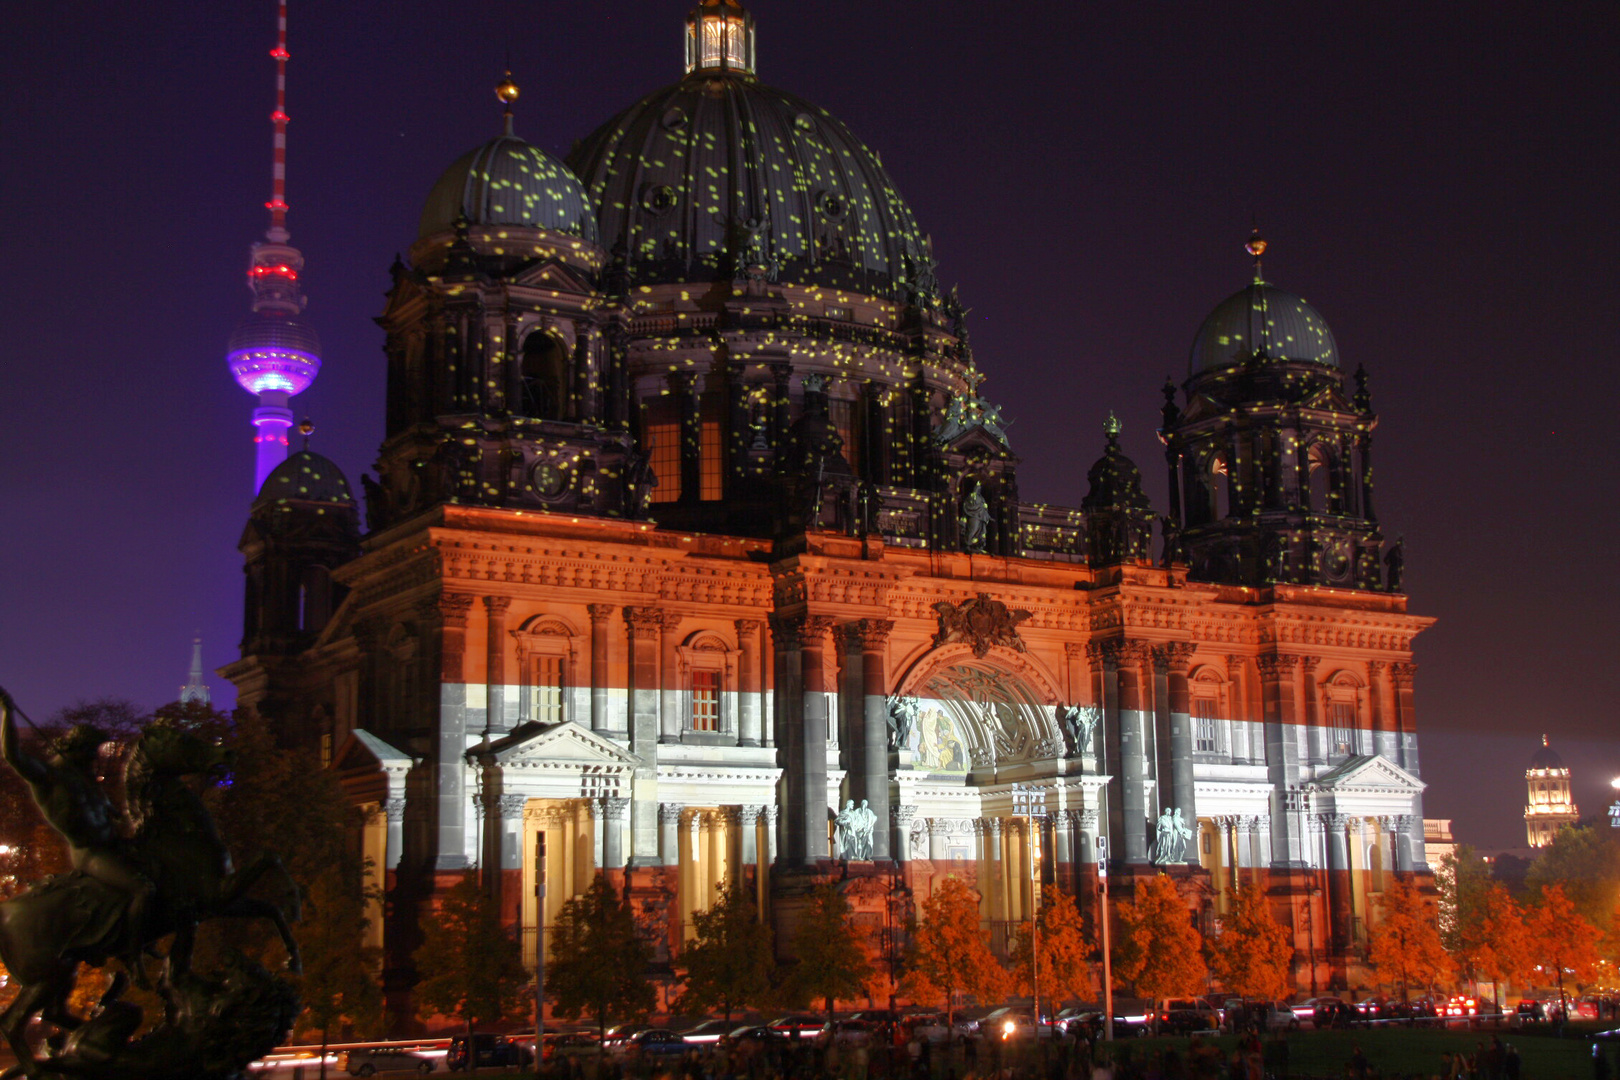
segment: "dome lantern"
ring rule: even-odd
[[[730,71],[753,75],[755,70],[755,31],[752,17],[737,0],[702,0],[687,16],[685,34],[685,71],[688,75],[700,71]]]

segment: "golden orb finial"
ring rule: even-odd
[[[1245,249],[1254,259],[1259,259],[1267,249],[1267,242],[1261,235],[1257,227],[1251,231],[1251,236],[1245,245]]]
[[[315,426],[311,420],[306,417],[299,423],[298,428],[300,434],[307,438],[315,430]]]
[[[495,94],[509,113],[512,103],[520,96],[520,88],[513,79],[509,69],[495,88]]]
[[[1123,430],[1123,426],[1122,422],[1118,420],[1114,413],[1110,410],[1108,417],[1103,426],[1105,434],[1110,441],[1114,441]]]

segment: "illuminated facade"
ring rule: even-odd
[[[301,252],[290,245],[286,227],[285,174],[286,126],[289,119],[285,111],[286,37],[286,0],[279,4],[277,45],[270,54],[277,64],[277,104],[271,118],[274,127],[272,199],[266,204],[271,220],[265,239],[252,245],[247,280],[254,297],[250,314],[239,322],[229,339],[227,365],[238,384],[259,399],[253,417],[256,453],[254,491],[260,491],[273,470],[288,458],[288,435],[294,419],[288,401],[311,386],[321,367],[319,339],[301,316],[306,303],[299,280],[305,264]]]
[[[388,873],[391,991],[404,993],[416,910],[475,865],[533,944],[536,834],[548,835],[546,921],[599,869],[628,884],[667,961],[725,878],[752,881],[783,942],[809,884],[834,873],[876,927],[897,875],[915,904],[945,872],[971,876],[998,949],[1032,908],[1029,820],[1014,813],[1015,783],[1043,794],[1039,877],[1093,902],[1103,839],[1119,897],[1142,875],[1173,873],[1206,926],[1226,910],[1228,887],[1264,887],[1295,934],[1300,985],[1349,979],[1391,874],[1426,874],[1410,648],[1430,620],[1407,613],[1397,546],[1386,555],[1371,501],[1372,410],[1362,372],[1347,391],[1326,325],[1306,303],[1258,279],[1215,311],[1200,332],[1186,383],[1169,389],[1161,423],[1174,496],[1160,519],[1108,420],[1078,508],[1029,504],[1018,496],[1016,455],[963,330],[961,304],[938,286],[930,244],[878,158],[833,116],[754,77],[752,22],[734,2],[704,0],[687,25],[687,75],[603,123],[562,164],[507,131],[455,162],[433,188],[408,262],[396,263],[386,312],[387,434],[365,493],[366,537],[347,528],[359,506],[331,481],[324,501],[266,492],[244,542],[250,577],[248,644],[228,673],[244,703],[276,718],[293,739],[326,740],[353,796],[373,811],[365,848]],[[868,858],[839,859],[837,814],[848,808],[872,823]],[[306,581],[327,582],[319,610],[295,599]]]
[[[1547,735],[1543,735],[1541,746],[1533,756],[1526,774],[1528,798],[1524,814],[1529,847],[1536,848],[1548,846],[1560,829],[1576,824],[1579,817],[1578,809],[1572,798],[1569,769],[1558,754],[1550,748]]]

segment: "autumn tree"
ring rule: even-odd
[[[574,1022],[587,1013],[595,1018],[601,1037],[610,1023],[651,1012],[656,1001],[655,990],[645,974],[652,952],[639,934],[628,895],[621,896],[604,874],[599,873],[586,891],[564,903],[552,933],[544,987],[557,1015]]]
[[[677,1010],[687,1013],[705,1013],[719,1008],[728,1022],[740,1006],[764,1004],[771,991],[774,972],[774,952],[771,929],[758,918],[754,894],[737,883],[728,883],[712,908],[693,914],[695,937],[683,948],[677,964],[684,969],[685,985]]]
[[[798,960],[788,979],[787,987],[790,997],[799,1002],[824,1001],[829,1020],[837,999],[852,999],[863,994],[873,971],[869,958],[851,922],[848,900],[833,885],[827,884],[813,889],[792,939],[793,954]]]
[[[1397,878],[1384,893],[1382,918],[1369,935],[1368,958],[1384,979],[1400,984],[1404,1001],[1411,985],[1430,986],[1439,981],[1450,968],[1450,960],[1440,939],[1436,906],[1421,896],[1414,885],[1404,878]]]
[[[1438,892],[1437,923],[1442,943],[1458,969],[1471,980],[1480,971],[1483,950],[1490,948],[1483,929],[1487,914],[1486,892],[1490,885],[1489,868],[1467,844],[1461,844],[1441,859],[1435,874],[1435,884]]]
[[[321,1076],[324,1080],[326,1051],[332,1026],[345,1024],[361,1037],[372,1036],[382,1024],[383,1004],[379,975],[383,957],[381,948],[362,944],[372,923],[366,908],[376,899],[375,890],[364,888],[358,880],[349,880],[340,867],[333,867],[316,879],[310,891],[298,937],[304,967],[297,983],[304,1010],[299,1022],[300,1029],[319,1032],[322,1051]]]
[[[470,1035],[479,1023],[497,1023],[521,1017],[529,1003],[530,977],[522,964],[519,944],[501,924],[495,900],[479,885],[477,872],[469,870],[444,896],[437,910],[422,920],[423,942],[412,956],[421,978],[416,987],[419,1014],[425,1018],[436,1014],[460,1018]]]
[[[1550,970],[1555,977],[1561,1004],[1561,1014],[1567,1017],[1566,972],[1578,983],[1584,982],[1597,964],[1600,931],[1582,915],[1561,885],[1542,885],[1539,905],[1530,912],[1526,924],[1529,953],[1544,973]]]
[[[912,933],[909,946],[907,983],[912,996],[927,999],[942,999],[952,1024],[958,993],[972,994],[981,1001],[995,1001],[1005,994],[1008,983],[1007,974],[990,950],[986,936],[980,926],[979,897],[960,877],[948,876],[936,886],[921,906],[921,920]]]
[[[1576,910],[1592,925],[1601,927],[1620,904],[1620,831],[1606,826],[1582,825],[1559,830],[1549,844],[1538,852],[1525,877],[1532,902],[1538,900],[1544,887],[1557,885]]]
[[[1171,878],[1162,874],[1137,883],[1134,901],[1120,904],[1111,949],[1114,975],[1134,984],[1139,996],[1154,1000],[1156,1017],[1158,1003],[1167,997],[1199,994],[1204,989],[1207,973],[1202,951],[1203,937],[1193,925],[1191,913]]]
[[[1506,888],[1496,882],[1490,882],[1480,899],[1481,912],[1467,946],[1475,971],[1493,981],[1493,996],[1499,1008],[1501,999],[1499,982],[1518,983],[1527,976],[1533,964],[1525,913]]]
[[[1088,1000],[1093,992],[1091,962],[1095,951],[1075,900],[1051,885],[1043,888],[1039,915],[1038,949],[1033,949],[1029,925],[1020,925],[1014,944],[1015,978],[1021,992],[1029,993],[1038,978],[1039,999],[1052,1004],[1070,999]],[[1033,980],[1031,970],[1032,957],[1037,961]]]
[[[1230,905],[1218,935],[1206,945],[1206,955],[1209,967],[1228,992],[1246,998],[1280,999],[1287,996],[1291,988],[1291,964],[1294,948],[1289,930],[1276,919],[1262,889],[1252,888],[1229,891]]]

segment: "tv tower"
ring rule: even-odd
[[[305,263],[301,252],[290,245],[286,227],[285,174],[286,125],[285,99],[287,0],[279,0],[277,45],[270,55],[277,62],[276,107],[271,117],[274,126],[272,198],[266,205],[271,217],[265,240],[252,245],[247,283],[253,294],[252,312],[236,326],[229,340],[227,362],[238,384],[260,400],[253,414],[257,452],[254,491],[258,492],[271,472],[288,457],[288,431],[294,419],[288,400],[308,388],[319,372],[321,365],[318,336],[300,317],[306,302],[298,282]]]

